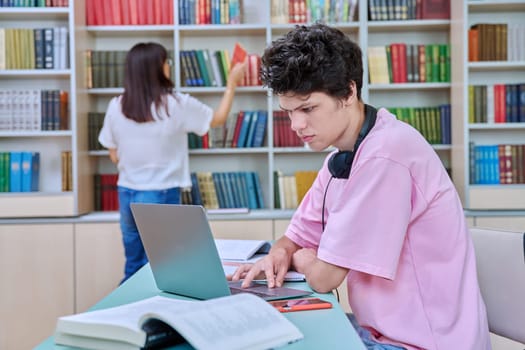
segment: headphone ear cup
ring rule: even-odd
[[[354,153],[350,151],[339,151],[331,156],[328,162],[328,168],[331,174],[335,178],[341,178],[346,179],[349,177],[352,163],[354,157]]]

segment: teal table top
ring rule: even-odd
[[[301,349],[315,350],[322,349],[335,349],[366,350],[364,346],[333,294],[315,294],[313,295],[329,301],[335,306],[331,309],[313,310],[287,313],[283,314],[304,333],[304,339],[288,345],[282,349],[296,350]],[[136,301],[158,295],[183,299],[189,299],[176,295],[162,292],[156,288],[149,264],[147,264],[133,276],[90,309],[93,310],[112,307]],[[36,350],[61,349],[72,349],[68,347],[56,345],[52,336],[34,348]],[[289,282],[286,286],[302,289],[309,289],[306,282]],[[194,349],[188,344],[183,344],[169,349]]]

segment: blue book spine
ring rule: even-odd
[[[262,189],[260,182],[259,176],[257,172],[252,172],[255,186],[257,202],[257,208],[261,208],[260,209],[264,208],[264,201]]]
[[[490,151],[491,159],[490,157],[491,171],[491,183],[494,184],[499,184],[500,182],[499,160],[499,149],[498,145],[493,145],[491,146],[490,147]]]
[[[247,190],[246,189],[246,181],[244,176],[239,172],[233,172],[232,175],[234,179],[235,186],[237,190],[239,207],[245,208],[249,207]]]
[[[251,209],[257,209],[258,205],[257,196],[257,194],[254,181],[253,176],[251,172],[241,172],[244,177],[246,181],[246,190],[248,198],[248,208]]]
[[[215,186],[217,194],[217,196],[219,204],[219,208],[228,208],[227,202],[225,196],[226,198],[226,192],[224,188],[221,173],[212,172],[212,176],[213,182]]]
[[[35,192],[39,191],[40,173],[40,153],[38,152],[33,152],[32,156],[32,160],[31,169],[32,167],[31,176],[31,192]]]
[[[11,152],[10,155],[10,192],[22,192],[22,152]]]
[[[192,184],[191,191],[192,199],[192,203],[196,205],[203,205],[202,200],[198,184],[197,176],[195,172],[191,172],[190,176]]]
[[[253,140],[251,146],[254,147],[262,147],[264,142],[266,131],[267,126],[268,112],[263,110],[261,110],[257,112],[258,116],[257,118],[255,127]]]
[[[21,175],[21,191],[24,192],[29,192],[31,191],[32,169],[32,153],[30,152],[22,152]]]
[[[253,141],[255,133],[255,129],[258,121],[259,115],[258,111],[253,111],[249,114],[251,114],[250,126],[249,127],[245,143],[245,147],[253,147]]]
[[[252,118],[252,111],[245,111],[244,113],[244,117],[239,134],[238,143],[237,142],[237,147],[241,148],[242,147],[246,147],[246,142],[250,125]]]
[[[226,173],[222,173],[222,177],[224,186],[226,191],[228,203],[229,204],[228,208],[234,208],[238,207],[237,204],[235,195],[234,191],[234,187],[232,182],[231,180],[230,173],[224,172]]]
[[[227,173],[226,174],[226,179],[229,184],[230,191],[232,195],[232,197],[234,208],[240,208],[244,206],[241,203],[241,195],[242,189],[241,189],[237,180],[236,175],[234,172],[229,172]]]
[[[525,83],[520,83],[522,84],[518,84],[518,96],[519,122],[525,123]]]

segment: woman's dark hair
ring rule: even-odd
[[[298,25],[283,37],[276,40],[266,49],[262,57],[262,63],[261,74],[264,85],[269,87],[277,94],[283,94],[289,92],[305,95],[315,92],[322,92],[339,99],[346,98],[352,93],[350,83],[355,82],[357,90],[357,97],[361,100],[361,94],[363,74],[362,55],[360,47],[339,30],[320,23],[316,23],[310,26]]]
[[[133,46],[126,56],[124,82],[124,93],[122,99],[122,112],[128,118],[140,123],[154,120],[151,114],[151,106],[153,102],[157,111],[163,105],[167,112],[167,104],[163,97],[173,91],[174,83],[164,74],[164,65],[168,57],[167,51],[161,44],[150,42],[148,43],[139,43]]]

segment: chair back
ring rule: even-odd
[[[487,310],[489,328],[492,333],[517,341],[525,343],[525,234],[520,232],[514,232],[496,229],[471,228],[470,232],[474,245],[477,264],[478,277],[480,288]]]

